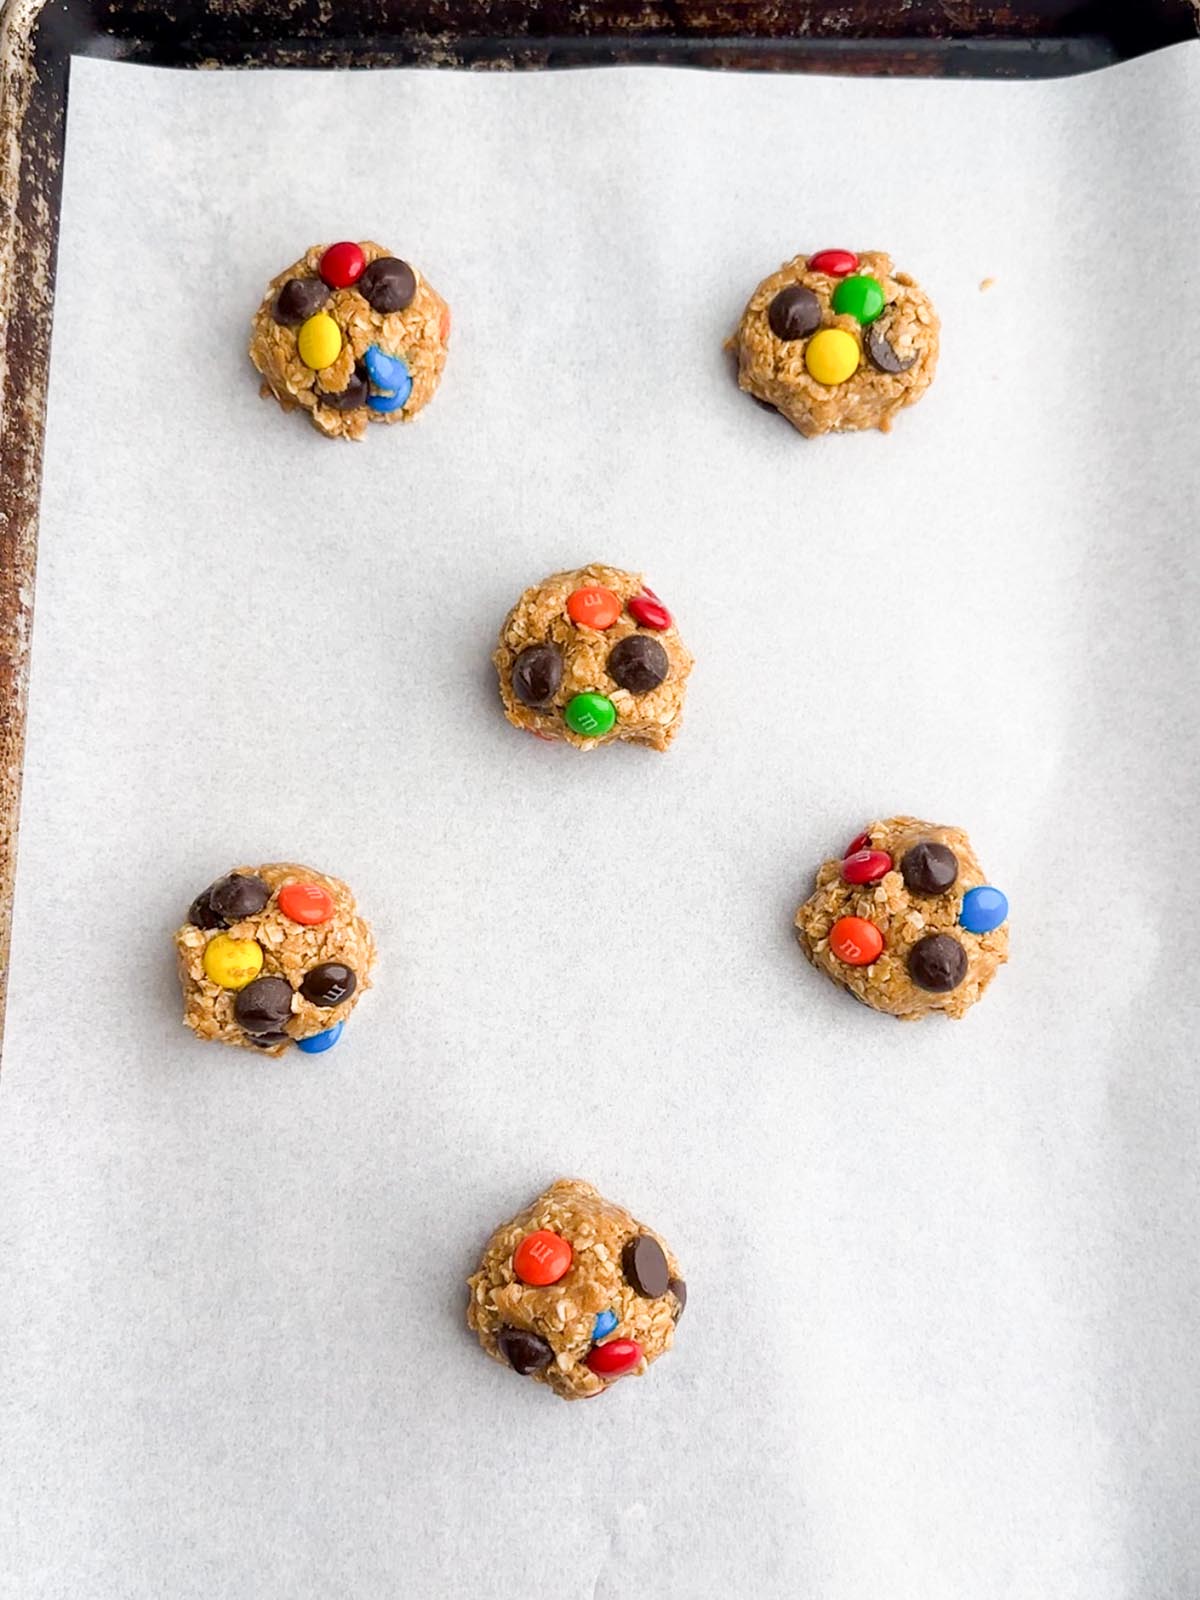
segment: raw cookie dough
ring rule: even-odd
[[[927,296],[909,275],[895,272],[886,253],[824,250],[811,257],[798,255],[757,286],[727,347],[737,354],[739,387],[779,411],[805,436],[875,428],[889,432],[896,413],[917,401],[933,381],[938,355],[939,321]]]
[[[851,843],[844,858],[831,858],[819,869],[815,891],[796,913],[795,923],[800,944],[811,963],[868,1006],[908,1021],[939,1011],[958,1019],[976,1002],[1008,956],[1007,899],[988,884],[965,832],[902,815],[873,823]]]
[[[236,868],[210,885],[193,902],[184,925],[174,935],[184,1002],[184,1022],[201,1037],[278,1056],[295,1043],[305,1054],[319,1054],[336,1044],[347,1017],[370,984],[376,953],[372,932],[355,910],[355,899],[345,883],[301,865],[281,863]]]
[[[371,241],[343,241],[330,246],[317,245],[273,280],[253,320],[249,356],[264,379],[262,395],[273,395],[285,411],[303,407],[314,425],[327,436],[362,439],[370,422],[411,421],[435,393],[445,364],[450,325],[450,308],[415,269]]]
[[[678,1261],[659,1237],[580,1179],[559,1179],[523,1211],[494,1231],[476,1273],[469,1280],[468,1322],[488,1355],[570,1400],[598,1395],[615,1379],[632,1371],[640,1374],[670,1348],[687,1299]]]
[[[687,678],[694,664],[667,609],[637,574],[593,563],[583,568],[556,574],[524,592],[505,621],[494,657],[506,716],[512,724],[549,740],[561,740],[585,750],[616,741],[639,743],[664,751],[680,727]]]

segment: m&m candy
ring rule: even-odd
[[[829,935],[830,948],[837,959],[849,965],[866,966],[873,964],[883,950],[883,937],[877,926],[869,921],[860,917],[848,916],[839,919],[834,923]]]
[[[858,257],[851,251],[840,249],[821,250],[808,259],[808,269],[835,277],[844,277],[856,271],[859,264]]]
[[[344,1029],[344,1021],[339,1021],[331,1027],[321,1032],[295,1041],[297,1049],[306,1054],[320,1054],[332,1049],[338,1042]]]
[[[549,1230],[538,1230],[525,1236],[514,1250],[512,1260],[513,1271],[521,1281],[531,1286],[544,1287],[558,1282],[570,1268],[573,1257],[572,1247],[565,1239]]]
[[[332,896],[322,885],[310,882],[288,883],[278,891],[277,901],[280,912],[290,920],[305,926],[316,926],[328,921],[333,916],[335,908]]]
[[[335,288],[343,288],[353,286],[362,275],[367,264],[364,253],[358,244],[351,241],[341,241],[328,247],[322,256],[319,267],[320,276],[328,286]]]
[[[606,1378],[618,1377],[634,1369],[644,1359],[641,1347],[635,1340],[617,1339],[604,1344],[598,1344],[590,1351],[585,1364],[593,1373]]]
[[[308,368],[318,371],[328,368],[337,360],[342,348],[342,334],[333,318],[325,312],[318,312],[303,323],[297,335],[297,347],[300,358]]]
[[[860,352],[858,343],[852,334],[842,328],[824,328],[812,336],[805,348],[804,357],[807,370],[818,383],[828,386],[836,386],[853,376],[859,366]]]
[[[892,858],[887,852],[861,848],[849,854],[843,861],[841,874],[844,882],[854,885],[861,885],[881,880],[892,868]]]
[[[202,960],[205,976],[223,988],[236,991],[242,989],[257,977],[262,968],[264,957],[262,948],[255,940],[238,940],[222,932],[209,941],[205,948]]]
[[[636,622],[643,627],[656,631],[665,631],[671,627],[671,616],[666,607],[654,596],[645,593],[631,597],[627,604],[627,609]]]
[[[985,934],[999,927],[1007,918],[1009,909],[1007,899],[1003,892],[991,886],[980,886],[968,890],[964,896],[959,916],[960,925],[968,931],[977,934]]]
[[[567,613],[571,620],[578,625],[602,631],[613,625],[620,615],[622,607],[619,598],[608,588],[597,585],[577,589],[569,596],[566,605]]]
[[[880,315],[886,303],[883,288],[875,278],[866,275],[845,277],[835,289],[832,298],[832,305],[835,313],[853,316],[862,326],[871,323]]]
[[[563,713],[566,724],[575,733],[586,738],[599,738],[610,732],[616,721],[616,710],[612,701],[606,696],[593,692],[585,692],[574,696],[566,705]]]
[[[616,1313],[610,1309],[605,1309],[596,1315],[593,1325],[591,1337],[594,1342],[602,1339],[615,1330],[618,1324],[618,1319]]]

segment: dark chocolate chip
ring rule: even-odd
[[[248,1033],[261,1034],[278,1031],[290,1016],[293,993],[291,985],[283,978],[276,975],[256,978],[237,993],[234,1003],[234,1014],[237,1021]]]
[[[665,649],[657,640],[641,634],[633,634],[618,642],[608,655],[607,670],[619,686],[633,693],[645,693],[657,687],[667,678],[670,664]]]
[[[952,887],[958,877],[958,861],[954,852],[944,844],[926,840],[911,847],[901,860],[900,869],[906,886],[911,893],[928,896],[940,894]]]
[[[273,316],[276,323],[287,326],[297,326],[322,309],[329,297],[329,290],[322,280],[314,278],[292,278],[285,283],[277,296],[273,310]]]
[[[369,393],[369,384],[367,379],[356,371],[351,376],[345,388],[338,393],[327,393],[320,390],[316,390],[318,402],[323,406],[341,412],[348,412],[359,408],[366,404]]]
[[[216,881],[209,890],[210,903],[214,911],[228,922],[235,922],[257,914],[262,911],[269,901],[271,893],[269,886],[260,878],[250,875],[230,874]]]
[[[212,908],[210,897],[211,890],[207,889],[193,901],[188,913],[188,922],[192,925],[205,930],[215,929],[225,925],[224,919]]]
[[[820,326],[822,315],[821,304],[815,293],[801,285],[793,285],[785,288],[775,295],[768,310],[768,321],[772,331],[781,341],[792,341],[807,336]]]
[[[534,644],[521,651],[513,665],[512,674],[513,691],[519,701],[530,707],[542,706],[552,698],[560,686],[563,674],[563,663],[559,651],[551,644]]]
[[[354,992],[357,982],[356,973],[345,964],[337,962],[325,962],[311,969],[305,976],[300,989],[301,994],[314,1005],[322,1007],[334,1007]]]
[[[625,1246],[622,1255],[622,1267],[626,1279],[641,1296],[653,1299],[667,1293],[670,1281],[670,1272],[665,1254],[660,1244],[652,1236],[644,1234],[631,1239]]]
[[[668,1285],[668,1289],[674,1296],[677,1302],[677,1309],[675,1317],[676,1323],[681,1318],[687,1304],[687,1286],[684,1280],[677,1278],[672,1278]]]
[[[368,264],[356,286],[375,311],[385,314],[404,310],[411,302],[416,292],[416,275],[406,262],[394,257],[382,257]]]
[[[290,1035],[285,1032],[272,1031],[261,1033],[248,1033],[249,1041],[257,1047],[266,1049],[290,1039]]]
[[[887,338],[886,330],[876,322],[871,322],[864,331],[864,347],[869,360],[879,371],[890,374],[904,373],[917,363],[918,356],[916,352],[905,358],[900,357]]]
[[[502,1326],[497,1334],[497,1344],[501,1354],[515,1371],[522,1375],[527,1375],[544,1369],[553,1359],[554,1353],[549,1343],[539,1335],[530,1331],[509,1326]]]
[[[921,939],[911,948],[907,960],[909,976],[917,988],[941,994],[955,989],[965,978],[968,966],[968,958],[962,945],[953,937],[947,934],[931,934]]]

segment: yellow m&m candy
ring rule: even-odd
[[[298,352],[302,361],[310,368],[319,371],[332,365],[337,359],[342,347],[342,335],[334,319],[325,312],[318,312],[307,319],[300,327],[297,338]]]
[[[812,377],[819,383],[830,386],[840,384],[854,375],[859,365],[860,355],[858,342],[852,334],[842,328],[825,328],[814,334],[805,350],[805,364]]]
[[[229,934],[222,933],[215,936],[206,946],[203,957],[204,972],[209,979],[225,989],[241,990],[259,974],[263,965],[263,951],[255,940],[235,940]]]

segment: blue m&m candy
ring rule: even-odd
[[[1007,919],[1009,907],[1006,896],[999,890],[990,886],[981,886],[967,890],[959,916],[960,925],[968,931],[977,934],[985,934],[999,927]]]
[[[594,1323],[591,1336],[593,1343],[605,1337],[617,1327],[618,1319],[615,1313],[609,1308],[597,1314]]]
[[[339,1021],[331,1027],[317,1034],[296,1040],[296,1048],[307,1054],[319,1054],[327,1051],[336,1045],[344,1029],[344,1021]]]
[[[385,414],[401,409],[407,401],[412,391],[413,381],[407,365],[402,358],[387,355],[373,344],[365,352],[363,360],[373,391],[366,402],[373,411]]]

